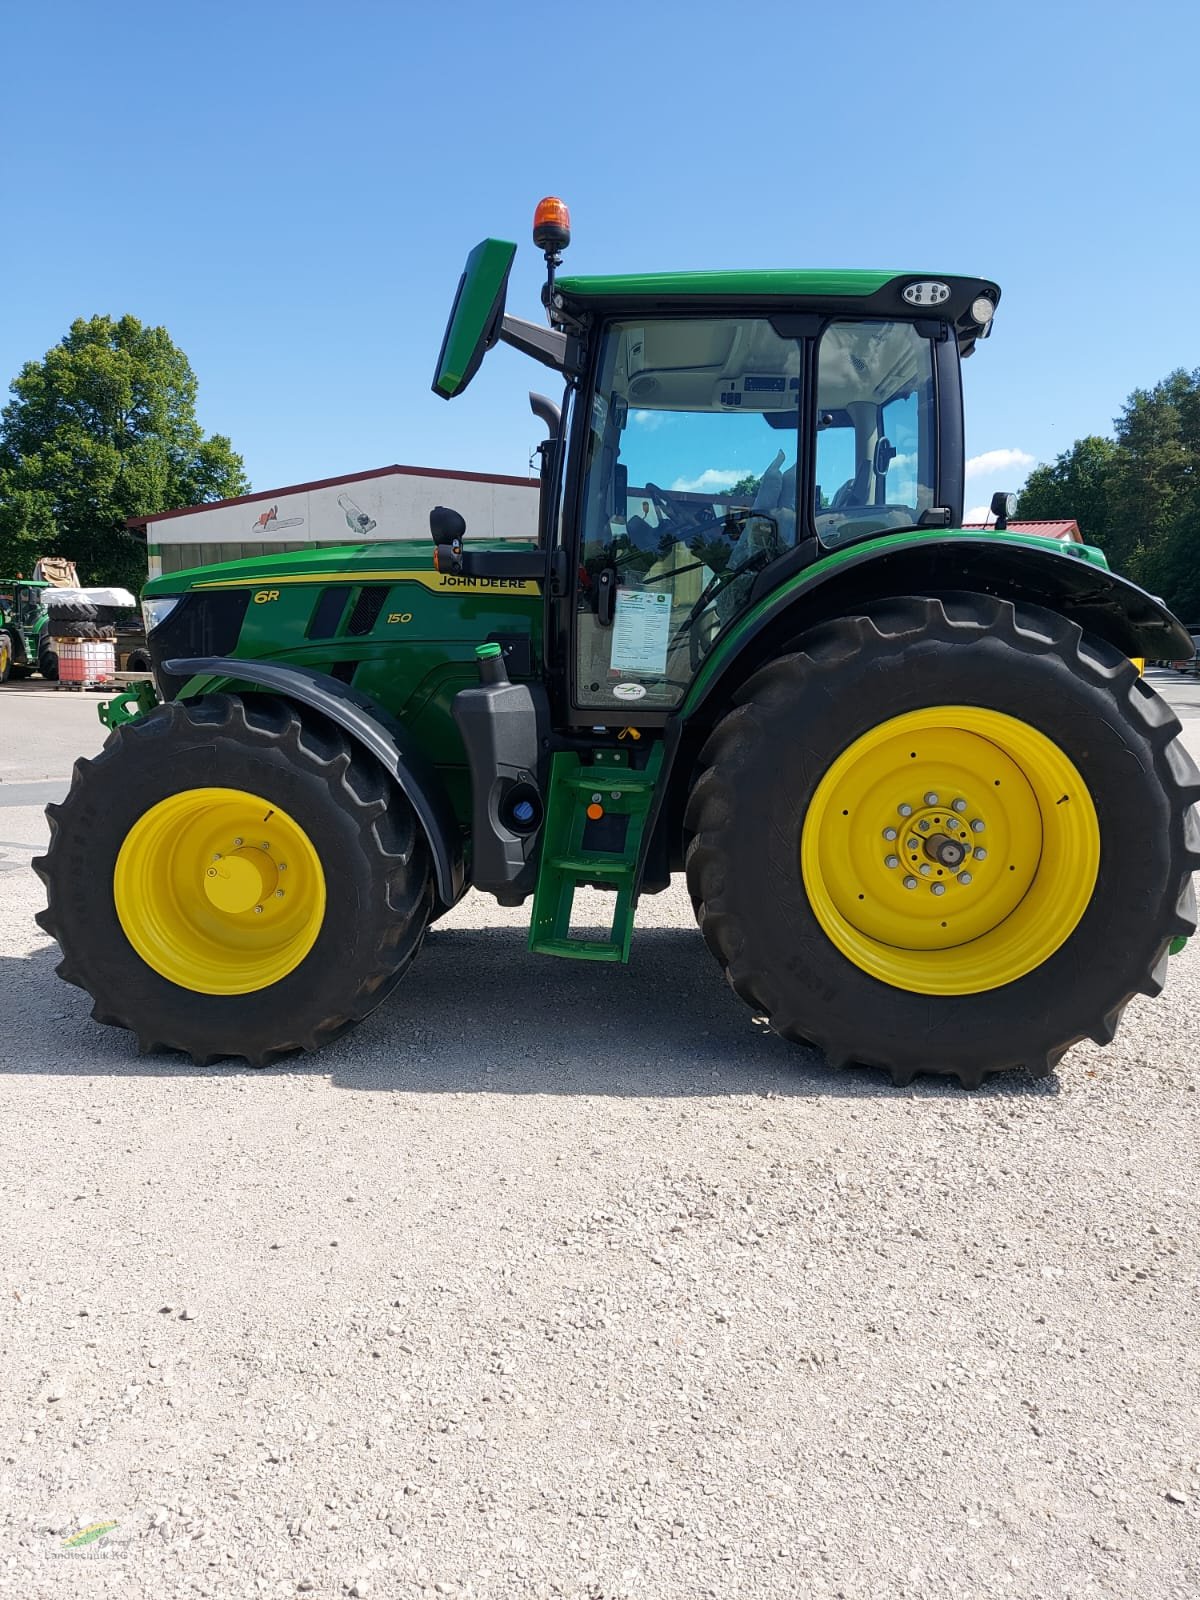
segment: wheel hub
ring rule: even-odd
[[[238,915],[261,908],[268,899],[273,898],[279,885],[279,873],[265,843],[262,848],[244,847],[217,859],[204,872],[203,887],[208,900],[216,909],[230,915]]]
[[[963,889],[979,886],[977,864],[987,860],[988,852],[982,840],[989,828],[981,807],[949,785],[941,785],[948,804],[933,789],[916,800],[900,799],[893,809],[898,821],[895,833],[890,825],[883,830],[884,848],[883,863],[888,872],[903,869],[903,887],[910,892],[923,886],[939,898],[952,887]]]

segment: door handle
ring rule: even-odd
[[[597,590],[596,613],[598,625],[602,627],[611,627],[613,620],[616,586],[616,574],[613,568],[604,568],[597,576]]]

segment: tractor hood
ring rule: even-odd
[[[153,600],[178,596],[194,590],[239,589],[323,582],[354,582],[366,584],[416,576],[438,580],[433,565],[434,544],[428,538],[318,548],[254,557],[164,574],[149,581],[143,589],[143,599]],[[478,551],[535,549],[535,542],[507,539],[470,539],[469,548]]]

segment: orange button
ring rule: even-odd
[[[588,805],[586,812],[587,817],[591,820],[598,820],[604,816],[604,808],[599,804],[593,803]]]

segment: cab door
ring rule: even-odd
[[[660,722],[680,704],[693,677],[722,630],[747,606],[756,575],[796,546],[803,472],[797,470],[806,342],[777,333],[768,317],[688,316],[619,319],[605,325],[594,362],[591,393],[581,400],[575,453],[578,538],[570,616],[570,719],[577,725]]]

